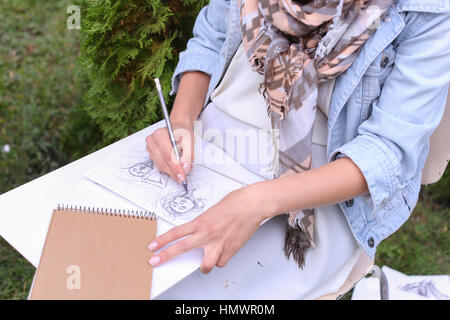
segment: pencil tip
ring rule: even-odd
[[[184,181],[183,186],[186,192],[188,191],[187,187],[187,183],[185,182]]]

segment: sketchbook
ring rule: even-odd
[[[145,147],[145,141],[137,142],[121,151],[88,172],[85,176],[94,182],[145,209],[154,213],[163,219],[175,225],[180,225],[192,220],[222,199],[228,193],[244,186],[244,183],[215,171],[202,164],[194,164],[187,177],[188,191],[166,174],[159,172],[152,160],[150,159]],[[211,149],[217,152],[219,150]]]
[[[141,212],[58,206],[53,212],[42,255],[29,295],[30,300],[82,300],[100,299],[104,300],[129,299],[146,300],[150,298],[153,268],[147,263],[153,254],[146,247],[156,237],[157,220],[153,213],[143,211]]]

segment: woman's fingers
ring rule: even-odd
[[[182,166],[185,174],[186,174],[190,171],[193,160],[194,150],[194,140],[193,133],[189,130],[179,127],[174,130],[174,134],[179,145],[181,150],[180,154]]]
[[[204,247],[205,253],[205,254],[204,258],[200,267],[201,272],[208,274],[215,266],[221,255],[223,251],[223,246],[216,243],[213,243],[209,245]]]
[[[225,249],[222,254],[217,261],[216,266],[220,268],[223,268],[228,262],[232,257],[234,254],[229,251],[225,251]]]
[[[162,128],[157,130],[146,138],[146,147],[151,159],[156,163],[158,170],[167,174],[177,182],[182,183],[185,179],[185,174],[183,169],[181,165],[176,158],[168,133],[167,128]]]
[[[163,247],[169,243],[188,235],[194,233],[196,229],[194,223],[190,222],[174,228],[173,228],[155,239],[149,244],[148,249],[154,251],[159,249]]]
[[[179,183],[183,183],[185,180],[185,174],[183,169],[180,163],[177,159],[173,148],[171,144],[170,145],[166,145],[162,148],[164,148],[162,152],[164,159],[171,173],[171,176]]]
[[[170,260],[177,256],[194,248],[202,246],[202,244],[209,243],[205,246],[203,246],[205,253],[200,269],[204,273],[208,273],[216,266],[223,251],[223,246],[216,241],[210,242],[206,239],[203,232],[194,233],[197,231],[196,225],[194,222],[190,222],[170,230],[157,238],[149,244],[148,249],[152,251],[155,251],[174,241],[186,236],[191,235],[191,236],[177,242],[173,244],[164,250],[154,255],[148,262],[153,266],[157,266]]]
[[[160,169],[161,157],[159,152],[157,149],[157,148],[152,147],[152,146],[148,141],[147,143],[146,149],[149,156],[150,158],[154,163],[158,170]]]
[[[173,178],[174,179],[176,178],[169,166],[168,166],[166,161],[161,154],[160,150],[158,148],[149,146],[147,145],[146,149],[150,156],[150,159],[155,163],[156,167],[159,171],[167,174]]]
[[[149,261],[150,265],[155,267],[172,259],[177,256],[194,248],[198,246],[198,240],[194,237],[189,237],[179,241],[172,245],[166,249],[153,256]]]

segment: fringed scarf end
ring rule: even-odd
[[[287,258],[289,259],[291,255],[301,269],[303,269],[305,262],[305,254],[307,250],[311,247],[312,241],[307,231],[301,227],[301,226],[296,219],[295,224],[291,225],[288,220],[286,227],[286,232],[284,248],[284,252]]]

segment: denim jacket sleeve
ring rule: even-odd
[[[209,4],[202,9],[198,15],[193,30],[193,37],[188,41],[186,50],[180,53],[177,66],[172,78],[172,94],[176,93],[178,88],[181,76],[184,72],[191,71],[201,71],[210,75],[214,72],[215,67],[219,60],[220,52],[225,41],[229,9],[229,1],[225,0],[211,0]]]
[[[409,21],[410,28],[403,38],[396,40],[396,54],[393,69],[386,79],[379,98],[373,102],[371,115],[359,126],[357,136],[331,153],[331,160],[343,154],[352,159],[362,172],[367,182],[374,211],[384,206],[411,180],[420,176],[429,150],[429,138],[438,125],[443,115],[450,77],[450,43],[448,39],[450,32],[449,14],[428,13],[420,15],[410,15],[418,21]]]

